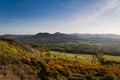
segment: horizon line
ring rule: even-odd
[[[35,33],[6,33],[0,34],[1,35],[35,35],[39,33],[46,33],[53,34],[57,33],[66,34],[89,34],[96,35],[107,34],[120,35],[120,34],[114,33],[88,33],[90,32],[83,33],[73,32],[69,33],[65,32],[39,32]]]

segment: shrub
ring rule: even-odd
[[[109,74],[107,74],[105,80],[117,80],[117,76],[115,74],[111,73]]]
[[[53,75],[55,79],[58,79],[60,75],[57,71],[53,74]]]
[[[87,80],[85,77],[81,77],[80,80]]]

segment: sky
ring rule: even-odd
[[[41,32],[46,32],[53,33],[57,32],[68,33],[79,33],[106,34],[111,33],[116,34],[120,34],[120,0],[0,0],[0,34],[35,34]]]

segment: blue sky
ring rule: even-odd
[[[56,32],[73,33],[100,33],[98,34],[105,33],[103,34],[109,33],[120,34],[120,0],[0,0],[0,34],[34,34],[40,32],[48,32],[52,33]]]

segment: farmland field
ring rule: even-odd
[[[91,62],[92,60],[92,56],[94,55],[82,54],[71,54],[73,53],[69,54],[71,53],[58,52],[54,51],[50,51],[49,54],[50,52],[50,58],[54,58],[55,57],[56,59],[60,59],[71,60],[75,61],[74,60],[76,61],[83,62]],[[114,56],[108,55],[104,55],[104,58],[107,60],[120,61],[120,56]],[[43,53],[45,56],[48,52],[45,52]]]

